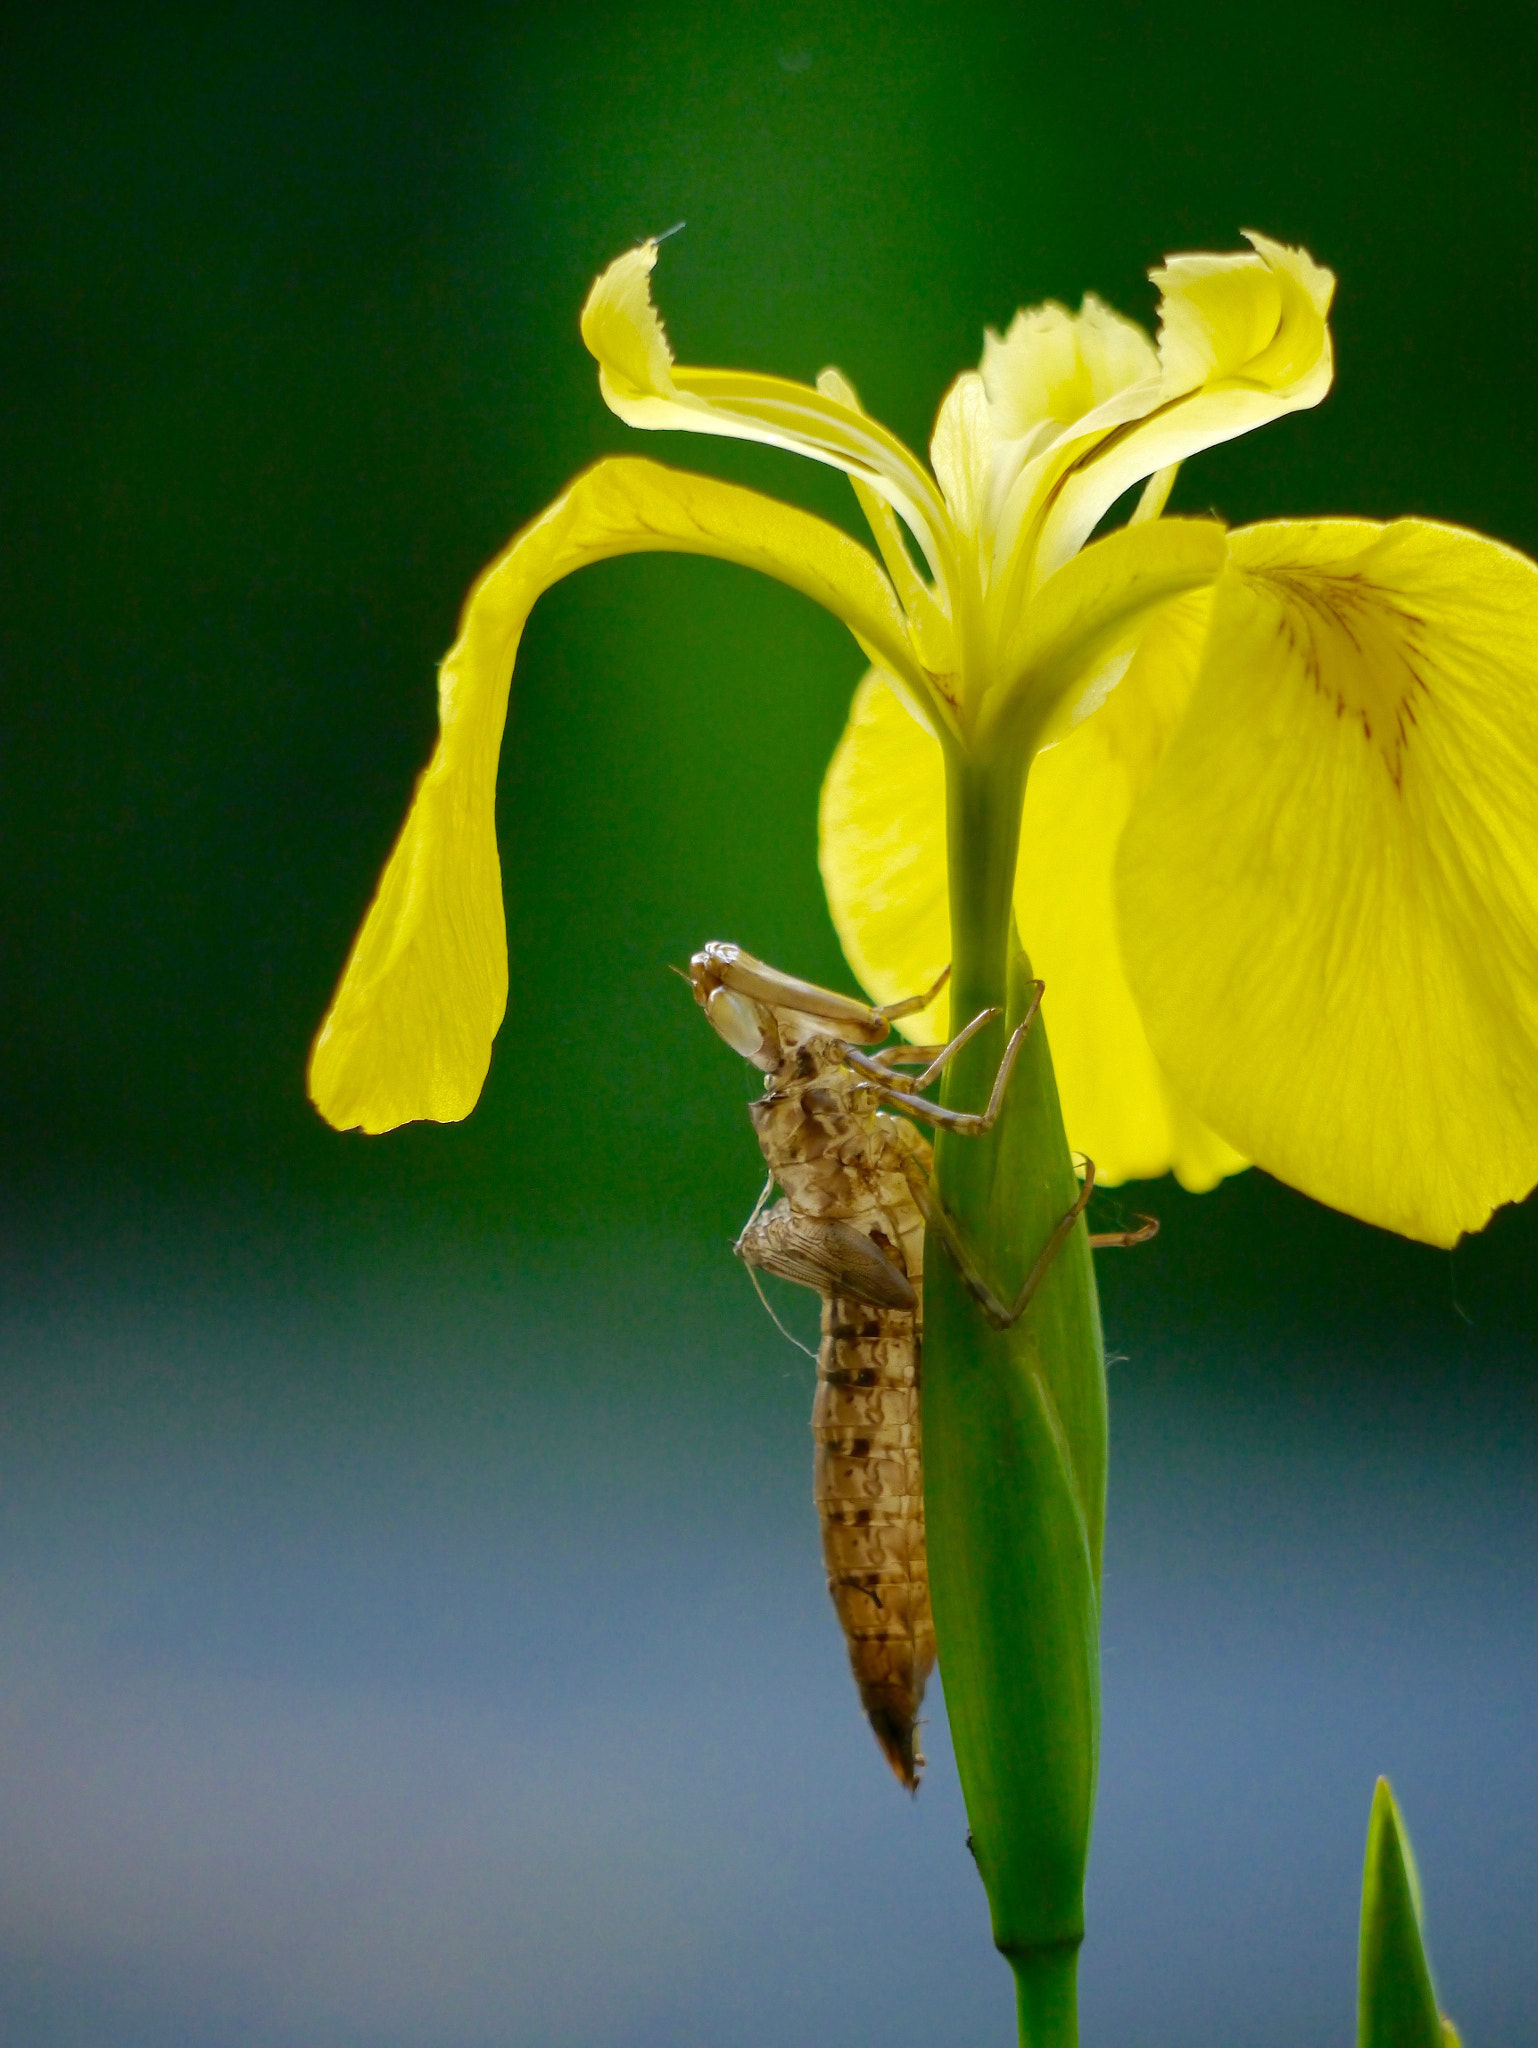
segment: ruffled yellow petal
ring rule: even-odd
[[[1251,231],[1252,254],[1175,256],[1150,276],[1161,288],[1159,348],[1165,398],[1171,399],[1226,383],[1244,384],[1306,407],[1322,400],[1332,379],[1332,355],[1327,316],[1336,280],[1301,249],[1292,249]]]
[[[1194,670],[1205,614],[1203,598],[1170,607],[1107,708],[1033,766],[1025,808],[1015,916],[1034,965],[1048,985],[1044,1006],[1070,1143],[1091,1155],[1107,1183],[1174,1170],[1188,1187],[1205,1188],[1245,1163],[1193,1117],[1169,1089],[1148,1047],[1120,966],[1111,915],[1110,874],[1117,830],[1176,717]],[[875,671],[862,682],[822,791],[821,865],[834,923],[853,971],[876,1000],[889,1001],[928,985],[950,957],[942,761],[939,747]],[[918,1043],[944,1038],[949,1023],[945,998],[899,1027]]]
[[[1335,278],[1305,254],[1251,233],[1252,253],[1173,257],[1151,276],[1162,287],[1160,341],[1162,381],[1144,416],[1112,430],[1081,454],[1056,487],[1036,545],[1034,575],[1038,582],[1078,549],[1116,499],[1140,480],[1205,448],[1236,437],[1287,413],[1318,404],[1330,387],[1334,363],[1327,316]]]
[[[1116,891],[1124,960],[1151,1040],[1178,1089],[1226,1137],[1284,1180],[1367,1221],[1442,1245],[1482,1225],[1494,1205],[1526,1195],[1538,1172],[1538,570],[1513,550],[1459,530],[1411,519],[1386,526],[1348,520],[1264,525],[1230,536],[1234,568],[1219,586],[1201,679],[1188,712],[1121,838]]]
[[[455,1122],[470,1112],[481,1090],[507,994],[506,940],[494,822],[496,772],[514,657],[527,614],[543,590],[578,567],[625,553],[664,551],[703,554],[753,567],[797,588],[842,618],[866,652],[916,682],[901,612],[886,578],[869,555],[843,533],[810,515],[740,488],[634,459],[615,459],[584,473],[489,566],[467,599],[458,639],[439,671],[440,736],[312,1051],[308,1088],[319,1111],[336,1127],[378,1132],[417,1118]]]
[[[1157,382],[1160,363],[1153,344],[1144,330],[1107,306],[1093,294],[1086,294],[1078,315],[1053,302],[1018,311],[1004,336],[986,329],[981,371],[998,440],[1026,440],[1030,452],[1128,389]]]
[[[593,284],[581,318],[582,339],[599,364],[601,396],[628,425],[647,430],[679,430],[766,443],[839,468],[878,491],[906,519],[935,576],[949,589],[955,587],[955,541],[941,494],[927,470],[897,438],[862,410],[822,390],[790,380],[744,372],[683,367],[675,363],[650,297],[649,278],[657,258],[658,243],[650,241],[618,258]]]
[[[1012,628],[1033,587],[1050,571],[1038,568],[1036,558],[1042,524],[1063,481],[1109,437],[1158,406],[1162,393],[1158,356],[1147,334],[1088,294],[1078,315],[1052,303],[1018,312],[1005,337],[987,332],[981,372],[989,400],[994,459],[982,531],[990,567],[991,611],[1001,636]]]

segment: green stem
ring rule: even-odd
[[[1024,2048],[1074,2048],[1077,2039],[1075,1974],[1097,1761],[1099,1579],[1104,1517],[1107,1418],[1100,1325],[1087,1233],[1079,1227],[1057,1257],[1026,1314],[1007,1332],[992,1331],[937,1243],[926,1256],[924,1392],[925,1485],[932,1591],[946,1701],[977,1861],[990,1900],[995,1941],[1015,1970]],[[1025,768],[952,761],[948,771],[954,1028],[991,1003],[1007,1012],[967,1047],[949,1072],[946,1101],[973,1108],[985,1099],[1008,1032],[1030,999],[1030,969],[1014,934],[1011,904]],[[940,1194],[993,1290],[1009,1300],[1077,1191],[1043,1025],[1027,1036],[999,1125],[984,1139],[944,1135],[936,1150]]]
[[[1074,1941],[1055,1948],[1038,1948],[1014,1960],[1020,2043],[1076,2044],[1077,2040],[1077,1967],[1079,1943]]]

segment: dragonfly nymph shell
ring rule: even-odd
[[[935,1660],[924,1527],[920,1401],[923,1223],[904,1169],[909,1161],[928,1172],[931,1148],[913,1125],[880,1110],[880,1094],[848,1061],[849,1046],[878,1042],[888,1027],[869,1007],[783,976],[734,948],[711,946],[691,964],[696,996],[723,1036],[765,1073],[764,1093],[749,1109],[763,1154],[783,1198],[752,1219],[737,1243],[738,1254],[754,1267],[813,1288],[822,1296],[822,1331],[813,1415],[815,1500],[829,1587],[864,1710],[899,1782],[915,1790],[924,1761],[917,1734],[924,1689]]]
[[[824,1566],[862,1704],[889,1765],[908,1790],[916,1789],[924,1760],[917,1738],[919,1710],[935,1656],[925,1543],[920,1405],[920,1273],[908,1274],[896,1246],[879,1225],[868,1233],[838,1218],[802,1218],[785,1199],[749,1223],[736,1248],[748,1263],[822,1293],[821,1335],[812,1423],[814,1446],[813,1497],[820,1523]]]
[[[1016,1055],[1040,1007],[1042,982],[1011,1035],[984,1112],[958,1112],[922,1098],[949,1060],[1000,1012],[984,1009],[941,1047],[870,1050],[887,1037],[893,1022],[927,1008],[945,981],[899,1003],[878,1007],[785,975],[732,945],[714,941],[692,958],[689,977],[696,999],[722,1038],[765,1075],[764,1092],[749,1110],[780,1201],[763,1214],[764,1195],[735,1247],[747,1264],[814,1289],[822,1296],[822,1336],[814,1412],[814,1489],[828,1579],[867,1716],[896,1775],[912,1791],[923,1763],[916,1741],[919,1708],[935,1655],[925,1544],[920,1405],[923,1252],[926,1220],[938,1234],[966,1287],[995,1330],[1017,1323],[1060,1248],[1079,1224],[1094,1185],[1093,1162],[1085,1161],[1082,1189],[1038,1253],[1012,1303],[1000,1298],[972,1260],[932,1187],[932,1149],[915,1127],[883,1104],[977,1136],[993,1128]],[[1136,1226],[1088,1238],[1089,1247],[1142,1244],[1158,1232],[1157,1219],[1142,1216]],[[911,1083],[896,1072],[905,1064],[925,1067]]]
[[[813,1494],[821,1526],[823,1559],[862,1705],[890,1766],[907,1789],[915,1790],[924,1761],[917,1739],[919,1710],[935,1656],[925,1541],[919,1383],[920,1352],[913,1311],[882,1309],[847,1295],[824,1296],[817,1390],[813,1405],[814,1469]]]

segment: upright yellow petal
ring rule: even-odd
[[[1030,444],[1030,452],[1129,388],[1157,383],[1160,360],[1145,330],[1108,307],[1093,294],[1086,294],[1078,315],[1053,302],[1018,311],[1004,336],[986,329],[981,371],[993,417],[994,434],[1001,440],[1021,439]]]
[[[930,449],[931,463],[959,534],[976,537],[986,503],[993,450],[990,410],[982,378],[977,372],[964,372],[952,385],[939,409]]]
[[[1483,1224],[1494,1205],[1526,1195],[1538,1170],[1538,566],[1508,548],[1458,529],[1410,519],[1386,526],[1354,521],[1269,524],[1230,536],[1234,568],[1219,587],[1200,683],[1187,714],[1122,836],[1116,886],[1124,959],[1153,1046],[1180,1091],[1235,1145],[1304,1192],[1374,1223],[1442,1245]]]
[[[1147,415],[1110,433],[1082,455],[1062,481],[1042,527],[1034,565],[1038,582],[1079,548],[1114,500],[1138,481],[1197,452],[1323,400],[1331,384],[1334,362],[1327,317],[1335,279],[1305,253],[1251,233],[1252,254],[1174,256],[1151,276],[1162,286],[1160,341],[1163,387]]]
[[[1044,1007],[1070,1143],[1091,1155],[1106,1183],[1174,1171],[1189,1188],[1205,1188],[1245,1163],[1196,1119],[1168,1086],[1148,1046],[1120,965],[1112,920],[1110,876],[1116,836],[1134,792],[1149,772],[1193,678],[1205,615],[1203,597],[1169,607],[1109,705],[1065,743],[1037,759],[1028,786],[1015,897],[1017,923],[1036,970],[1048,984]],[[888,1001],[927,985],[950,958],[942,761],[939,747],[876,671],[861,683],[823,788],[820,859],[834,924],[855,975],[876,1000]],[[945,1037],[948,1001],[944,998],[900,1027],[918,1043]]]
[[[956,715],[960,684],[960,664],[954,622],[929,583],[916,570],[891,503],[855,474],[850,482],[907,618],[910,641],[919,664],[928,674],[927,708],[942,718],[950,732],[960,735]],[[836,368],[829,367],[818,373],[817,390],[857,412],[864,410],[852,385]]]
[[[507,995],[506,939],[494,821],[496,771],[515,652],[529,611],[543,590],[578,567],[622,554],[660,550],[708,555],[756,568],[802,591],[842,618],[866,652],[918,683],[907,647],[903,616],[884,574],[861,547],[824,521],[744,489],[634,459],[615,459],[584,473],[489,566],[467,599],[458,639],[439,671],[440,736],[312,1051],[308,1087],[318,1110],[336,1127],[378,1132],[418,1118],[452,1122],[466,1116],[480,1093]]]
[[[1031,589],[1047,572],[1034,570],[1041,523],[1064,479],[1106,439],[1160,404],[1159,358],[1147,334],[1089,294],[1077,316],[1053,303],[1020,311],[1003,337],[987,331],[981,371],[989,401],[995,454],[983,531],[992,560],[993,612],[998,632],[1011,630]]]

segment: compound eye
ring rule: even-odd
[[[704,1005],[709,1022],[726,1043],[744,1058],[752,1061],[763,1048],[765,1037],[759,1004],[719,985],[709,994]]]

